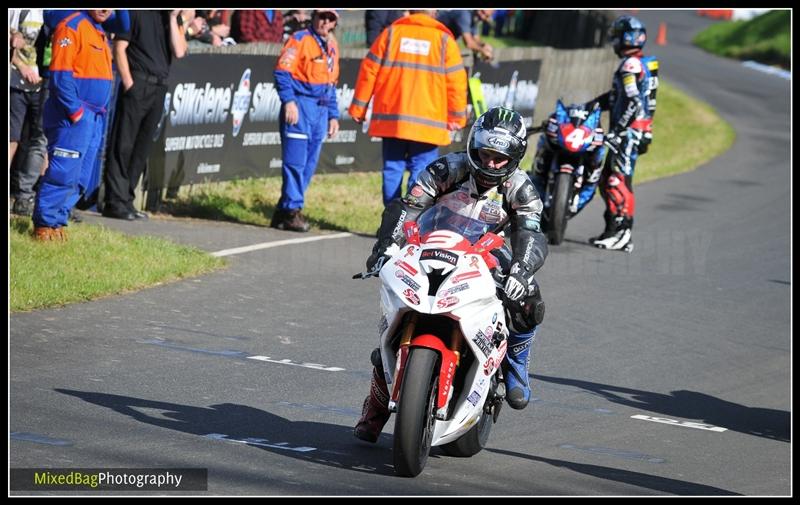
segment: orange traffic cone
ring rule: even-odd
[[[656,40],[656,44],[662,46],[667,45],[667,28],[665,22],[661,22],[659,25],[659,28]]]

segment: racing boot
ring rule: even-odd
[[[528,333],[509,333],[505,367],[505,377],[507,388],[506,400],[510,407],[517,410],[525,409],[530,399],[531,395],[529,383],[528,371],[530,360],[530,353],[536,331],[536,327]]]
[[[355,437],[370,443],[376,442],[382,429],[387,422],[390,416],[390,412],[388,408],[389,397],[388,390],[382,371],[374,367],[371,383],[370,392],[364,402],[361,416],[356,425],[354,431]]]
[[[604,231],[600,236],[591,238],[589,242],[596,247],[603,249],[616,250],[621,250],[625,252],[630,252],[633,250],[632,231],[633,218],[626,218],[621,216],[615,217],[606,211],[604,215],[606,223],[606,227]]]

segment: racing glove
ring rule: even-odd
[[[382,268],[386,261],[399,251],[399,247],[394,242],[388,241],[386,242],[377,242],[373,248],[373,252],[368,258],[366,262],[367,271],[372,271],[376,269],[378,270]]]
[[[617,133],[612,131],[606,134],[604,143],[608,147],[610,151],[617,155],[620,151],[620,147],[622,142],[622,137]]]
[[[558,122],[554,116],[550,116],[545,124],[545,133],[549,140],[554,143],[557,141],[558,133]]]
[[[522,266],[519,262],[515,262],[512,266],[504,286],[504,290],[507,298],[512,301],[516,302],[520,302],[527,296],[533,276],[527,273],[527,269]]]

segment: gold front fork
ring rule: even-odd
[[[463,336],[457,323],[455,323],[453,329],[451,336],[451,340],[449,348],[456,356],[456,365],[457,367],[460,363],[461,350],[463,345]]]

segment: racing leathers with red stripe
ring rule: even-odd
[[[632,182],[635,166],[640,150],[640,143],[645,135],[650,135],[652,130],[652,115],[655,111],[655,103],[651,103],[650,90],[652,75],[640,49],[624,57],[613,77],[611,90],[599,96],[592,101],[599,103],[602,109],[610,111],[610,126],[606,139],[606,144],[608,151],[600,181],[600,190],[606,204],[605,221],[606,226],[603,234],[590,240],[595,245],[602,248],[632,250],[630,237],[635,209],[635,199],[632,188]]]

